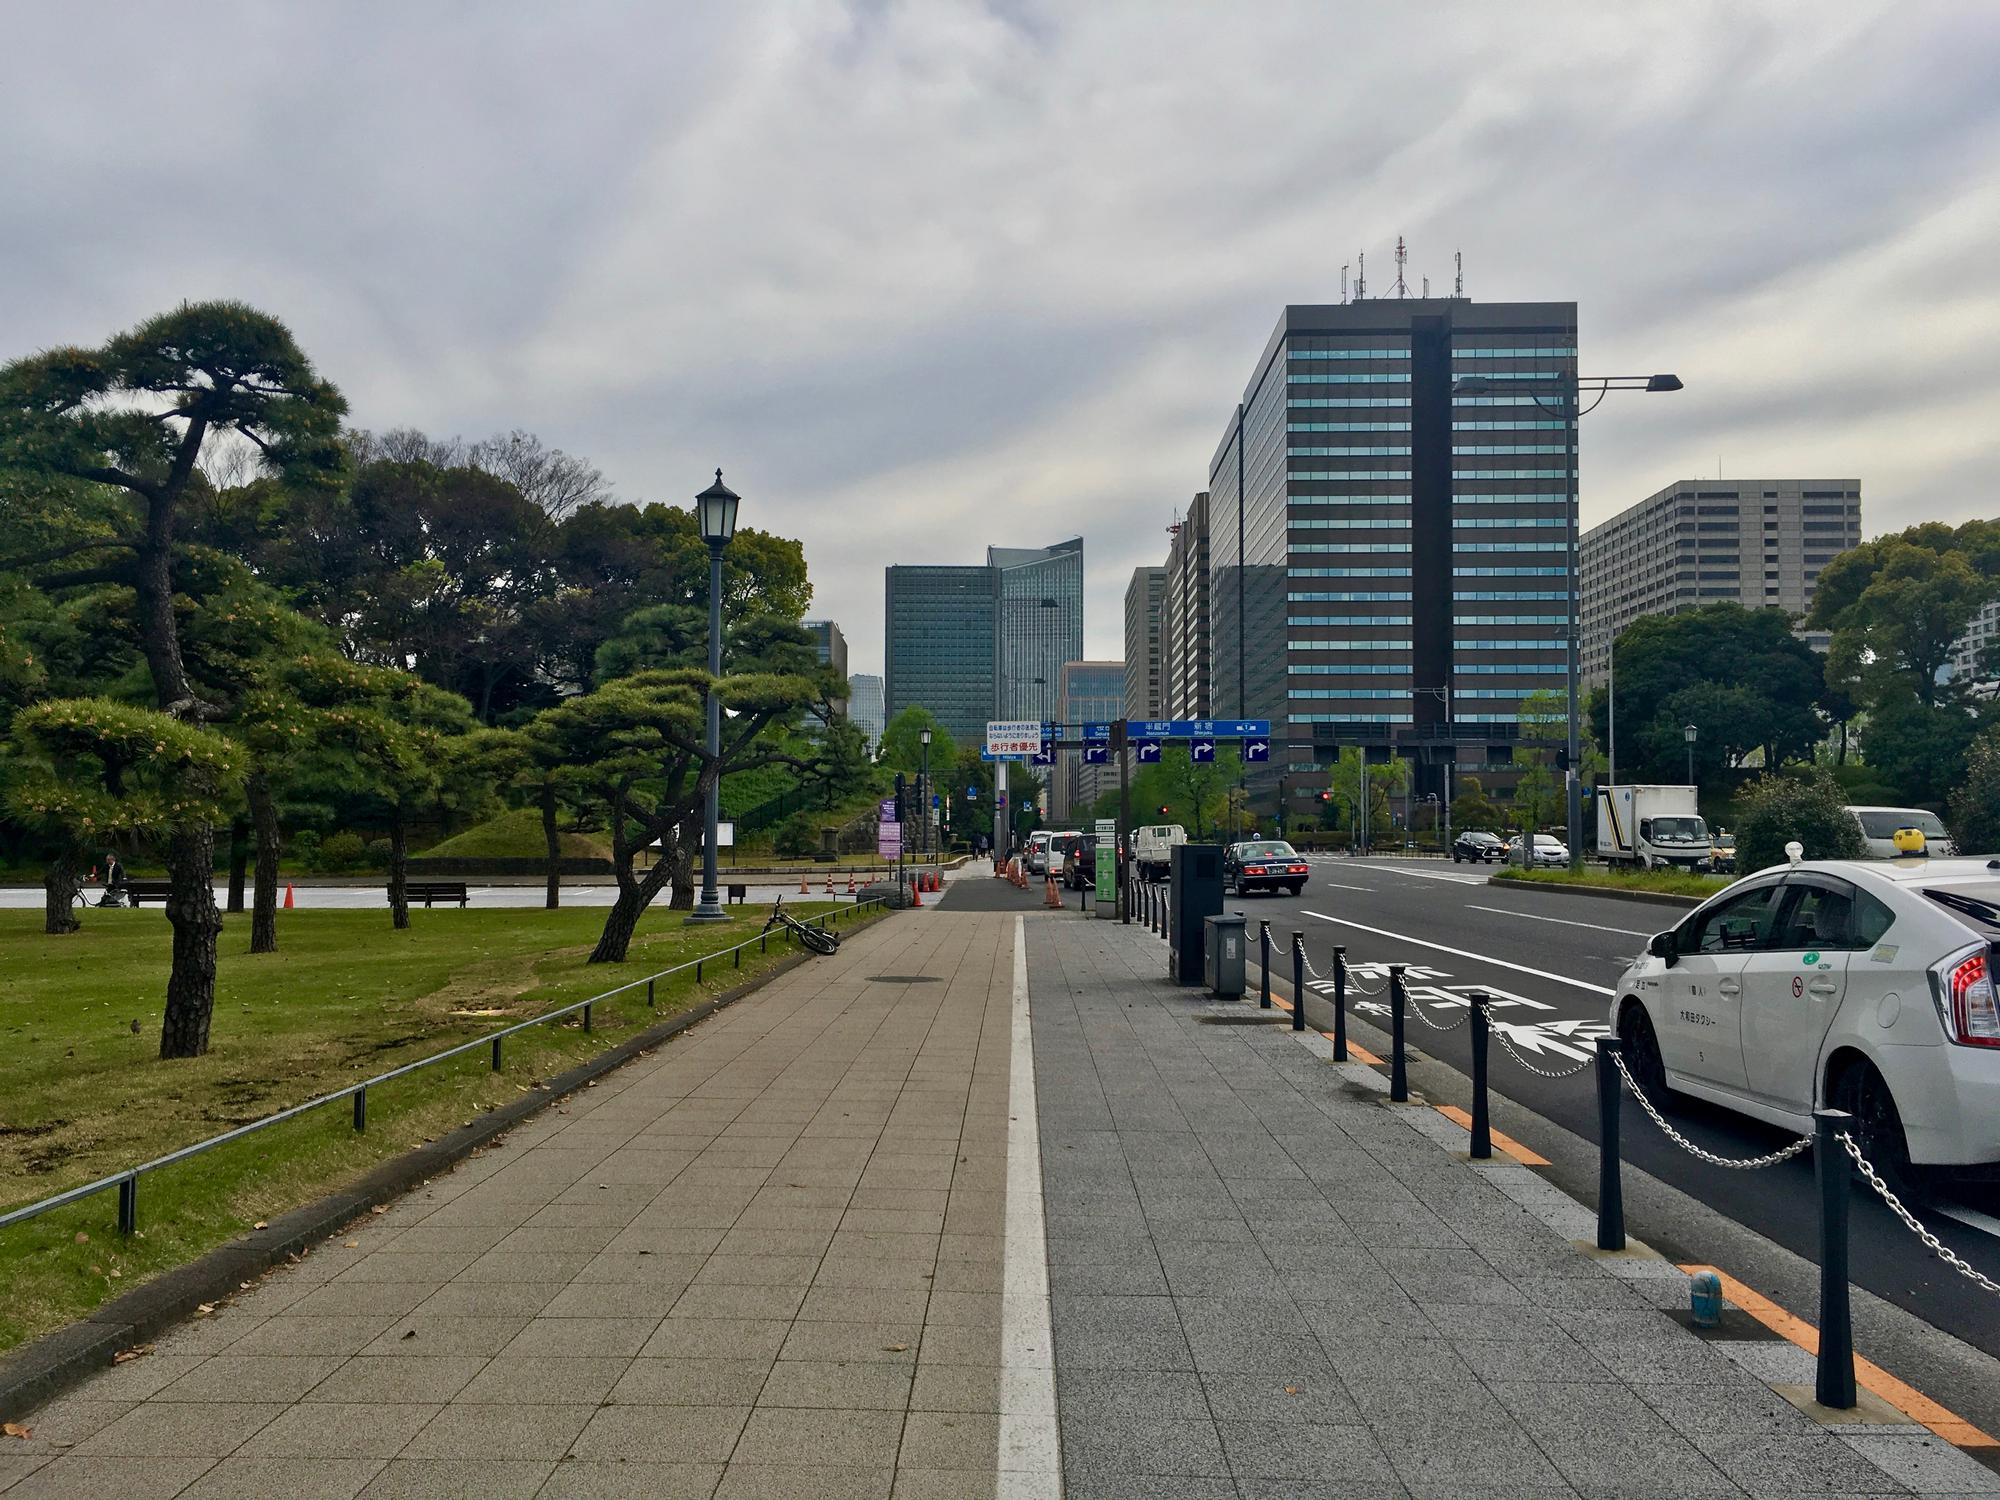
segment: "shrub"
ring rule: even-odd
[[[1851,859],[1864,857],[1866,849],[1859,826],[1846,810],[1845,795],[1838,781],[1822,767],[1800,767],[1758,778],[1742,794],[1737,828],[1739,872],[1747,873],[1786,862],[1785,845],[1794,839],[1803,845],[1807,859]]]
[[[774,851],[779,857],[788,858],[808,857],[816,852],[820,845],[819,829],[809,814],[802,812],[784,822],[774,835]]]
[[[350,831],[342,830],[325,838],[320,845],[317,867],[323,873],[344,873],[359,868],[366,856],[366,845],[361,836]]]
[[[1949,824],[1957,852],[1964,854],[2000,854],[2000,725],[1987,729],[1968,751],[1964,775],[1952,794],[1949,806]]]

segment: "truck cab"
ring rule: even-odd
[[[1695,786],[1627,785],[1596,788],[1597,853],[1612,864],[1645,869],[1658,868],[1707,869],[1711,862],[1713,845],[1708,827],[1699,812]]]

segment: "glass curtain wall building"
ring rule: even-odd
[[[1168,569],[1158,566],[1134,568],[1125,596],[1124,610],[1125,678],[1123,718],[1142,720],[1166,718],[1163,689],[1162,620]]]
[[[985,744],[985,723],[997,716],[998,603],[993,569],[979,566],[891,565],[886,573],[884,712],[888,722],[910,705],[926,707],[961,747]]]
[[[850,696],[849,716],[862,731],[871,754],[879,743],[885,726],[885,706],[883,677],[873,674],[855,674],[849,678]]]
[[[1416,763],[1416,796],[1444,791],[1445,763],[1489,774],[1489,791],[1508,787],[1520,704],[1532,692],[1563,689],[1575,596],[1567,548],[1574,502],[1576,309],[1573,303],[1477,303],[1457,297],[1286,307],[1217,446],[1209,474],[1213,714],[1271,719],[1286,755],[1251,781],[1261,807],[1271,807],[1280,775],[1329,765],[1343,744],[1383,744]],[[1453,379],[1475,374],[1502,387],[1494,394],[1454,396]],[[1298,808],[1307,808],[1307,777],[1288,783]]]
[[[1062,666],[1057,719],[1067,725],[1113,721],[1125,714],[1126,663],[1109,661],[1071,661]],[[1103,790],[1117,786],[1116,766],[1085,764],[1080,750],[1059,751],[1052,784],[1052,814],[1075,821],[1086,817]]]
[[[1210,715],[1212,650],[1210,547],[1210,495],[1204,491],[1194,496],[1186,515],[1174,523],[1167,562],[1161,621],[1162,683],[1162,718],[1204,719]]]
[[[1063,665],[1083,656],[1084,541],[1079,537],[1041,549],[988,547],[987,557],[996,603],[999,719],[1056,719]]]

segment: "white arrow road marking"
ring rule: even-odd
[[[1977,1210],[1939,1203],[1931,1203],[1929,1207],[1961,1223],[2000,1238],[2000,1220]]]
[[[1471,951],[1461,949],[1307,910],[1303,914],[1321,920],[1377,935],[1534,976],[1607,997],[1615,995],[1613,989]]]
[[[1539,921],[1625,935],[1652,937],[1652,933],[1629,929],[1623,929],[1567,919],[1555,918],[1506,909],[1468,903],[1467,909],[1475,910]]]

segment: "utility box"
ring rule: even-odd
[[[1207,988],[1218,999],[1239,999],[1245,992],[1246,947],[1246,919],[1242,912],[1206,917],[1204,974]]]
[[[1205,919],[1220,914],[1223,906],[1222,851],[1221,845],[1183,843],[1170,850],[1168,954],[1169,977],[1179,984],[1194,985],[1204,982]]]

